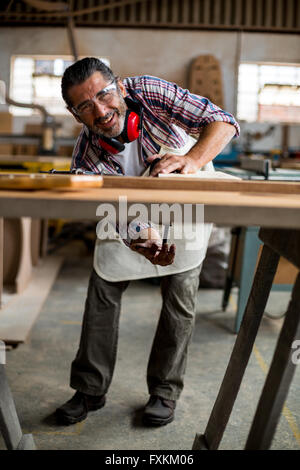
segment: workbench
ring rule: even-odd
[[[111,203],[117,211],[121,196],[127,198],[127,204],[144,203],[149,210],[152,204],[204,204],[205,223],[212,222],[223,225],[258,226],[269,228],[261,234],[264,247],[244,317],[212,415],[204,435],[196,435],[193,450],[204,448],[210,449],[217,448],[229,418],[253,346],[276,269],[279,255],[286,256],[300,269],[300,183],[263,182],[231,180],[198,180],[194,178],[141,178],[106,176],[104,180],[104,186],[98,189],[70,190],[0,191],[0,217],[18,217],[80,219],[98,220],[96,213],[99,203]],[[299,335],[300,314],[299,295],[300,288],[298,275],[291,303],[274,357],[270,372],[267,378],[265,388],[255,417],[248,447],[268,448],[273,437],[284,399],[287,394],[295,366],[290,359],[292,340]],[[292,254],[285,248],[289,242],[292,248]]]

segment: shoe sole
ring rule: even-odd
[[[68,425],[75,424],[84,420],[87,418],[88,413],[85,414],[75,418],[58,412],[56,414],[57,422],[58,420],[59,424],[63,424]]]
[[[149,417],[147,416],[143,416],[143,422],[145,425],[154,426],[162,426],[170,423],[174,420],[174,416],[164,419],[160,418]]]
[[[56,416],[59,423],[67,425],[75,424],[84,420],[87,418],[89,412],[94,411],[96,411],[104,407],[105,403],[105,399],[104,402],[96,407],[92,407],[85,413],[77,417],[73,417],[65,414],[64,413],[59,411],[58,409],[56,412]]]

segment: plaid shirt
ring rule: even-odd
[[[141,152],[146,169],[149,164],[146,159],[153,154],[159,153],[160,147],[159,143],[168,147],[176,149],[183,147],[187,140],[187,133],[197,139],[201,133],[201,129],[208,124],[217,121],[228,122],[235,126],[237,137],[240,131],[238,124],[232,115],[213,104],[207,98],[195,95],[173,83],[151,76],[139,76],[124,79],[124,84],[126,88],[127,96],[139,104],[143,110],[143,120],[142,131],[139,137]],[[124,174],[123,169],[115,159],[113,155],[104,150],[99,143],[98,135],[88,130],[84,125],[75,145],[72,158],[71,169],[78,169],[99,174]]]

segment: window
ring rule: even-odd
[[[57,57],[39,56],[13,56],[11,63],[11,90],[10,97],[15,101],[23,103],[32,103],[44,106],[49,113],[55,115],[60,115],[67,114],[64,101],[61,96],[61,78],[66,68],[73,63],[73,58],[66,56]],[[40,112],[34,109],[12,106],[9,108],[13,115],[29,116]],[[108,59],[100,58],[108,65],[110,65]]]
[[[300,122],[300,65],[290,64],[241,63],[239,67],[237,114],[238,119],[250,122],[280,122],[291,123]]]

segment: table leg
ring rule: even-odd
[[[258,237],[258,227],[249,227],[243,230],[245,230],[244,236],[243,251],[239,285],[237,309],[234,327],[234,332],[238,333],[241,323],[251,288],[255,272],[260,245],[262,244]]]
[[[0,430],[2,434],[8,450],[35,450],[35,445],[31,434],[23,435],[19,422],[12,395],[6,379],[4,364],[0,364]]]
[[[224,312],[227,307],[233,283],[234,283],[234,279],[238,249],[240,239],[241,227],[236,227],[231,230],[232,239],[231,237],[231,246],[228,267],[226,275],[225,285],[223,295],[222,304],[222,308]]]
[[[196,435],[193,446],[193,450],[209,449],[210,450],[217,449],[221,440],[232,410],[235,400],[237,396],[244,373],[247,366],[258,330],[265,308],[279,261],[279,255],[269,248],[268,246],[264,245],[254,279],[253,284],[241,325],[223,380],[206,428],[204,435]]]
[[[292,296],[280,334],[269,371],[263,389],[249,434],[245,448],[247,450],[266,450],[270,447],[283,406],[294,374],[297,362],[293,357],[294,351],[292,347],[294,341],[300,338],[300,274],[299,272],[293,289]]]
[[[4,220],[1,216],[0,221],[0,310],[2,306],[3,286],[3,239],[4,233],[3,235],[4,229]]]

